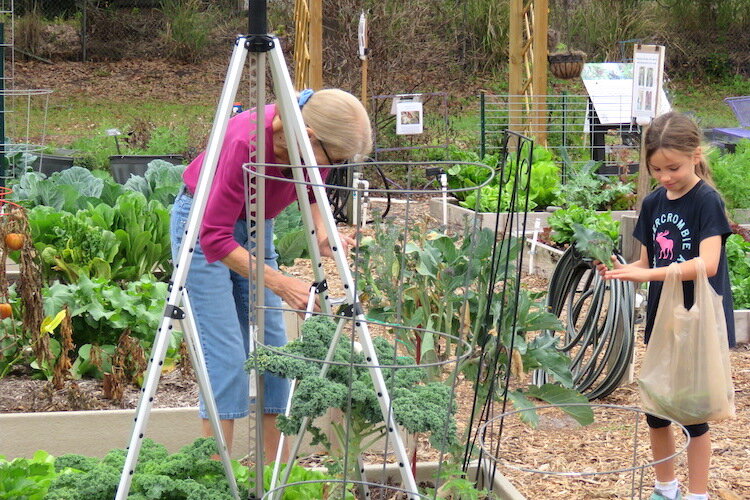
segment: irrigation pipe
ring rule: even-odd
[[[628,374],[633,354],[634,337],[635,295],[633,283],[619,280],[604,281],[592,267],[590,261],[582,258],[571,246],[563,255],[557,265],[550,281],[547,299],[548,310],[564,320],[565,330],[558,349],[569,354],[571,358],[571,368],[575,388],[592,400],[609,395]]]

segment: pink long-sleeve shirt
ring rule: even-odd
[[[242,165],[248,162],[250,153],[249,138],[255,131],[255,110],[248,110],[237,115],[229,120],[228,125],[203,218],[200,231],[200,244],[208,262],[214,262],[222,259],[240,245],[234,238],[234,227],[237,221],[245,218],[245,185]],[[286,180],[279,167],[266,167],[266,175],[281,179],[265,178],[265,219],[271,219],[275,217],[285,208],[297,200],[295,183]],[[273,138],[272,123],[277,107],[272,104],[265,107],[265,142],[266,146],[265,163],[269,164],[277,162],[273,150]],[[203,163],[205,151],[190,163],[183,174],[183,179],[189,192],[194,194]],[[321,169],[322,178],[327,177],[328,169]]]

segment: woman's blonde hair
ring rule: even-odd
[[[335,159],[352,159],[356,160],[360,157],[368,155],[372,150],[372,133],[370,121],[367,112],[358,99],[348,92],[338,89],[325,89],[314,92],[302,108],[302,115],[306,126],[311,128],[319,140],[324,143],[327,152]]]
[[[690,155],[694,154],[701,145],[702,134],[696,123],[688,116],[682,113],[672,111],[656,117],[648,128],[645,137],[645,156],[647,167],[650,173],[650,160],[657,150],[664,148]],[[713,185],[710,169],[705,157],[701,152],[701,157],[696,167],[696,174],[709,184]]]

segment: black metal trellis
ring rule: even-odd
[[[501,340],[502,318],[507,315],[511,316],[511,330],[515,331],[517,321],[523,257],[522,247],[517,246],[523,242],[516,235],[525,233],[529,199],[529,189],[534,143],[532,139],[511,131],[506,131],[503,139],[501,159],[498,169],[500,191],[496,213],[495,232],[497,236],[493,250],[489,284],[484,319],[479,336],[479,369],[474,381],[475,391],[471,416],[467,424],[469,429],[475,429],[475,423],[486,421],[506,411],[510,373],[510,355],[514,347],[515,335],[511,335],[510,346],[503,346]],[[471,460],[481,439],[478,427],[467,440],[464,455],[464,470],[468,469]],[[501,225],[500,208],[504,190],[510,197],[509,215]],[[488,472],[480,466],[477,470],[477,483],[481,482],[483,474]],[[498,299],[500,303],[498,315],[493,317],[493,304]],[[496,469],[495,463],[489,473],[491,483],[494,479]],[[481,397],[478,387],[487,386],[486,394]],[[495,406],[499,395],[501,410],[497,412]],[[501,283],[499,292],[495,283]],[[491,342],[494,331],[495,342]],[[508,354],[503,362],[504,352]],[[483,455],[480,450],[480,464]]]

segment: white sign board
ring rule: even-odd
[[[401,135],[419,134],[423,133],[423,106],[421,101],[415,100],[402,100],[397,101],[395,108],[396,120],[396,134]]]
[[[648,124],[658,113],[661,98],[664,64],[664,47],[656,45],[644,45],[636,44],[634,47],[632,101],[632,116],[636,123],[640,125]]]
[[[633,78],[633,63],[586,63],[581,74],[583,82],[601,124],[627,124],[632,123]],[[662,88],[658,94],[659,98],[656,102],[659,115],[672,109]]]

